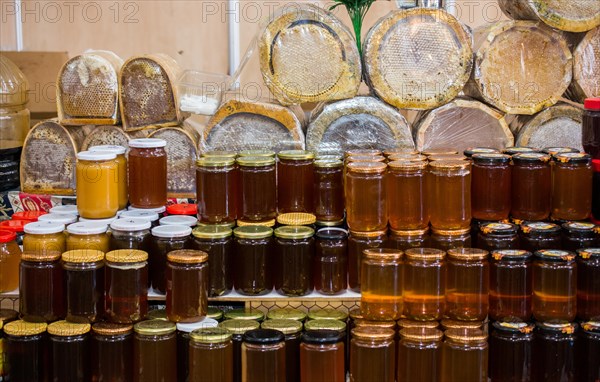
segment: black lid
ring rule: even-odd
[[[547,147],[542,150],[542,152],[546,154],[553,155],[564,153],[580,153],[580,150],[576,149],[577,148],[565,147]]]
[[[502,320],[504,321],[497,321],[492,324],[493,328],[499,331],[509,333],[518,334],[520,333],[526,335],[532,333],[535,327],[534,323],[530,323],[519,321]]]
[[[480,153],[472,155],[472,160],[476,163],[499,164],[506,164],[510,162],[511,158],[509,155],[502,154],[498,153]]]
[[[582,164],[591,163],[592,159],[591,155],[583,153],[560,153],[562,154],[557,154],[553,156],[554,161],[558,163],[575,163]]]
[[[556,233],[560,232],[561,228],[559,225],[553,223],[541,222],[525,222],[521,224],[521,228],[522,232],[526,234],[531,233]]]
[[[341,228],[331,227],[323,228],[317,231],[316,236],[318,239],[333,240],[341,240],[346,239],[348,235],[348,231]]]
[[[527,147],[507,147],[509,148],[505,148],[502,152],[505,154],[510,155],[515,155],[523,153],[535,153],[539,152],[539,150],[535,148]]]
[[[599,334],[600,334],[600,322],[596,321],[589,321],[587,322],[583,322],[580,324],[583,331],[590,333]]]
[[[530,252],[523,250],[507,249],[502,250],[498,250],[492,251],[491,256],[493,260],[500,261],[500,260],[525,261],[529,259],[533,254]]]
[[[600,248],[587,248],[583,249],[578,249],[577,252],[580,258],[585,259],[595,258],[594,259],[600,258]]]
[[[280,331],[272,329],[255,329],[246,332],[243,336],[243,341],[248,343],[255,344],[273,344],[284,341],[285,335]]]
[[[481,225],[480,226],[480,231],[486,235],[490,234],[495,235],[513,235],[517,233],[518,229],[516,225],[509,223],[486,223]]]
[[[600,227],[599,227],[592,223],[580,222],[567,222],[562,225],[562,228],[569,232],[580,233],[587,233],[592,234],[600,233]]]
[[[500,153],[500,151],[494,148],[486,147],[476,147],[474,148],[470,148],[466,149],[463,153],[465,157],[471,158],[473,155],[478,154],[487,154]]]
[[[303,334],[302,339],[303,342],[311,344],[332,344],[337,343],[341,341],[344,334],[338,331],[330,330],[309,330]]]
[[[543,163],[547,163],[552,159],[549,155],[541,153],[535,152],[527,152],[529,153],[524,153],[513,155],[512,158],[513,162],[518,163],[535,163],[539,162]]]
[[[578,323],[572,323],[565,321],[554,321],[550,322],[536,322],[536,329],[543,332],[555,333],[572,334],[576,331],[578,327]]]
[[[536,258],[547,261],[558,262],[569,262],[575,260],[575,254],[569,251],[561,250],[547,249],[549,250],[542,250],[535,252]]]

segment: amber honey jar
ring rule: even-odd
[[[143,138],[141,139],[134,139],[129,142],[128,166],[129,200],[133,207],[142,208],[155,208],[167,205],[167,155],[165,149],[167,142],[161,139],[149,138]]]
[[[472,210],[473,218],[480,220],[497,221],[508,219],[511,209],[511,192],[512,172],[510,164],[510,156],[501,154],[485,154],[479,153],[473,155],[472,186],[471,192],[472,198]]]
[[[16,241],[16,234],[10,231],[0,230],[0,293],[16,290],[19,285],[19,264],[21,256],[21,250]]]
[[[522,250],[499,250],[491,252],[490,269],[489,310],[490,318],[494,320],[505,320],[518,319],[522,321],[527,321],[531,319],[532,311],[532,285],[533,279],[531,258],[533,253]]]
[[[238,177],[239,175],[234,158],[201,158],[196,163],[196,189],[198,209],[198,218],[201,222],[215,224],[227,222],[234,222],[237,216],[237,202],[239,195]]]
[[[118,188],[118,209],[121,210],[126,208],[128,203],[128,170],[126,154],[126,147],[115,145],[100,145],[90,147],[88,151],[93,152],[110,153],[116,155],[117,170],[116,171],[116,180]]]
[[[470,228],[471,222],[471,164],[467,161],[458,161],[441,161],[430,163],[429,167],[426,204],[429,212],[431,225],[433,229],[440,230],[457,230]]]
[[[96,250],[86,249],[69,251],[62,254],[62,265],[64,272],[66,295],[66,317],[68,321],[85,323],[98,321],[104,316],[104,283],[105,279],[104,270],[104,252]]]
[[[562,247],[561,227],[557,224],[542,222],[523,222],[520,227],[520,247],[523,249],[533,253],[540,250],[547,249],[561,249]]]
[[[240,194],[241,200],[239,204],[238,218],[247,221],[267,221],[275,218],[277,210],[277,195],[275,159],[271,157],[241,157],[236,160],[239,167],[240,177]]]
[[[395,382],[395,368],[396,352],[394,339],[396,334],[394,330],[382,328],[359,326],[351,331],[352,337],[350,344],[350,380],[357,381],[368,381]]]
[[[430,241],[429,241],[432,248],[438,249],[446,252],[452,249],[463,248],[471,248],[473,241],[470,228],[466,229],[456,230],[443,230],[433,229],[431,234]]]
[[[27,321],[36,322],[52,322],[65,317],[66,310],[65,299],[64,274],[60,264],[61,253],[55,252],[48,252],[44,254],[34,253],[25,251],[21,257],[19,277],[19,310],[23,319]]]
[[[125,382],[133,380],[132,370],[133,356],[133,326],[126,324],[117,324],[103,322],[92,325],[91,351],[92,357],[91,367],[92,371],[92,381],[104,381]]]
[[[70,224],[67,228],[68,235],[66,239],[66,251],[77,250],[96,250],[104,252],[108,252],[110,248],[109,243],[109,236],[107,233],[108,226],[87,221]]]
[[[418,162],[396,161],[388,163],[387,188],[387,203],[390,229],[395,230],[422,230],[428,228],[429,221],[429,217],[425,200],[426,194],[425,186],[427,162]]]
[[[388,220],[386,192],[386,184],[385,179],[388,166],[382,163],[364,162],[356,162],[347,165],[345,184],[345,201],[347,217],[347,223],[350,229],[354,231],[368,232],[379,231],[387,229]]]
[[[278,213],[300,212],[311,213],[314,211],[313,193],[314,179],[314,165],[315,155],[313,152],[301,150],[287,150],[277,153],[277,193]]]
[[[324,228],[317,231],[315,245],[314,269],[313,273],[315,290],[321,294],[332,295],[342,293],[347,288],[347,275],[348,247],[347,240],[348,234],[346,230],[334,227],[332,228]]]
[[[508,223],[485,223],[480,225],[477,243],[477,247],[489,251],[508,249],[518,249],[519,247],[518,227],[516,225]]]
[[[176,326],[173,322],[158,320],[151,320],[137,323],[134,327],[133,374],[133,382],[159,381],[177,381],[177,359]]]
[[[600,321],[600,277],[598,277],[600,270],[600,248],[589,248],[587,249],[578,250],[577,267],[577,316],[583,320],[591,320]]]
[[[314,285],[312,271],[312,265],[314,250],[314,229],[303,226],[283,226],[275,229],[274,234],[276,238],[276,251],[274,260],[275,268],[275,288],[279,294],[287,296],[302,296],[312,292]]]
[[[448,382],[468,381],[473,382],[488,382],[488,350],[487,336],[484,332],[478,329],[450,329],[445,332],[445,339],[442,346],[442,355],[440,375],[439,381]]]
[[[110,224],[111,230],[109,241],[109,246],[110,250],[129,249],[134,249],[148,251],[151,239],[151,222],[143,219],[127,218],[122,218],[114,221]]]
[[[197,250],[178,250],[167,253],[166,286],[166,306],[168,319],[173,322],[196,322],[206,315],[208,303],[208,253]]]
[[[575,367],[576,357],[575,346],[576,342],[578,325],[576,323],[558,322],[547,323],[537,322],[533,341],[532,381],[558,381],[573,382],[577,381],[575,374]],[[589,360],[589,355],[586,355],[586,361]]]
[[[343,163],[339,160],[325,160],[319,159],[314,162],[313,204],[314,203],[313,210],[318,221],[327,222],[336,222],[344,219],[344,195],[343,172]]]
[[[550,165],[551,156],[536,152],[516,154],[512,158],[513,165],[512,172],[512,201],[511,216],[518,219],[532,221],[541,221],[546,220],[550,216],[552,188],[551,179],[552,172]]]
[[[593,381],[600,380],[600,323],[596,321],[594,322],[585,322],[581,323],[581,329],[579,330],[578,337],[576,341],[576,380],[581,381]]]
[[[51,381],[87,381],[91,379],[91,347],[89,335],[91,327],[89,323],[73,323],[65,321],[58,321],[48,325],[47,330],[50,341],[50,352],[52,361],[51,365],[52,375]]]
[[[149,265],[150,281],[153,289],[161,293],[166,293],[166,282],[167,254],[172,251],[187,249],[191,247],[191,242],[190,238],[192,231],[191,227],[175,225],[173,226],[159,226],[152,229],[152,237],[149,248]]]
[[[488,252],[484,250],[471,248],[461,248],[448,250],[446,289],[446,315],[451,319],[465,321],[482,321],[488,316],[489,300],[488,296],[489,290],[489,275],[490,271],[488,259]]]
[[[395,320],[400,319],[403,312],[403,252],[391,249],[368,249],[363,252],[363,257],[361,271],[361,312],[365,319],[378,321]]]
[[[265,381],[282,382],[286,382],[285,338],[283,333],[277,330],[269,329],[254,329],[246,332],[243,336],[243,341],[241,350],[242,368],[242,382],[261,382]]]
[[[273,229],[262,226],[245,226],[234,229],[235,243],[235,250],[237,254],[238,265],[235,269],[234,280],[234,285],[237,292],[246,295],[260,295],[268,293],[273,289],[274,281],[273,283],[274,271],[272,259],[273,243],[272,244]]]
[[[147,299],[148,291],[147,285],[148,281],[148,266],[147,264],[148,256],[147,252],[132,249],[130,250],[120,250],[112,251],[106,254],[105,259],[106,266],[105,273],[105,307],[107,319],[112,322],[129,324],[137,322],[143,319],[146,315],[148,311],[148,303]]]
[[[261,326],[257,321],[242,319],[229,319],[219,323],[219,327],[223,328],[232,333],[233,353],[233,380],[236,382],[242,381],[242,372],[241,349],[243,341],[243,336],[246,332],[257,329]]]
[[[24,220],[16,220],[8,220],[0,221],[0,231],[6,231],[14,233],[16,236],[15,242],[21,247],[23,243],[24,231],[24,226],[30,223],[30,221]]]
[[[489,339],[489,376],[492,382],[522,381],[527,382],[532,381],[533,335],[534,325],[523,322],[499,321],[493,323],[491,333]]]
[[[593,171],[591,165],[591,156],[587,154],[575,153],[563,153],[554,156],[554,162],[552,178],[552,218],[556,220],[584,220],[590,217],[592,204],[592,187]]]
[[[80,217],[94,219],[109,218],[116,215],[119,208],[119,167],[116,158],[116,154],[111,152],[97,152],[85,151],[77,154],[76,177],[77,183],[76,187],[77,191],[77,206]]]
[[[295,382],[300,381],[300,355],[299,355],[303,324],[299,321],[291,319],[270,319],[265,321],[261,324],[261,328],[277,330],[281,332],[285,335],[286,374],[286,382]]]
[[[345,359],[345,349],[342,332],[334,330],[307,330],[302,337],[302,342],[300,346],[300,382],[342,382],[346,381]]]
[[[535,260],[533,266],[533,314],[536,320],[541,321],[562,320],[571,322],[575,319],[577,312],[577,266],[574,252],[558,250],[542,250],[535,253]]]
[[[445,261],[446,253],[440,250],[428,248],[417,248],[405,250],[403,297],[404,309],[404,315],[408,318],[413,320],[424,321],[439,320],[445,312],[446,274],[446,263]]]
[[[189,380],[190,351],[191,333],[197,329],[210,328],[218,328],[218,321],[208,317],[204,317],[199,321],[192,323],[176,323],[177,333],[177,368],[178,378],[182,380]]]
[[[189,381],[210,382],[214,381],[233,382],[233,354],[232,335],[228,330],[221,328],[203,328],[192,331],[190,335],[190,342],[189,349],[190,357]]]
[[[198,250],[205,251],[208,255],[208,293],[209,297],[215,297],[227,294],[233,289],[233,240],[232,238],[233,232],[230,228],[222,226],[205,226],[196,228],[191,232],[194,238],[193,247]]]
[[[2,376],[8,381],[26,382],[33,381],[47,381],[50,379],[48,363],[46,323],[33,323],[19,320],[4,324],[3,329],[5,340],[4,345],[3,364],[4,370]]]
[[[429,236],[429,229],[428,228],[421,230],[415,230],[403,231],[391,230],[388,239],[388,247],[404,251],[413,248],[424,248],[429,246],[430,237]]]
[[[580,249],[589,248],[600,247],[600,226],[596,226],[595,224],[583,222],[569,222],[562,225],[563,231],[563,244],[562,248],[565,250],[576,251]]]
[[[20,314],[16,311],[11,309],[0,309],[0,379],[5,378],[7,373],[6,352],[7,352],[6,347],[5,335],[2,331],[3,326],[18,319]]]
[[[36,253],[41,255],[58,252],[59,253],[65,252],[66,248],[66,238],[63,232],[65,228],[64,224],[53,223],[49,222],[34,222],[24,226],[25,234],[23,241],[23,251],[31,253]]]
[[[387,246],[387,230],[369,232],[353,231],[351,229],[348,239],[348,283],[349,289],[355,292],[360,292],[361,288],[361,267],[363,256],[363,251],[367,249],[376,248],[381,248]]]
[[[436,328],[415,327],[411,328],[405,328],[400,331],[400,341],[398,345],[397,366],[397,382],[403,382],[426,381],[438,381],[441,364],[441,349],[443,332]]]

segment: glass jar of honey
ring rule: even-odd
[[[562,225],[563,231],[563,244],[562,248],[565,250],[576,251],[580,249],[589,248],[600,247],[600,226],[596,226],[595,224],[582,222],[569,222]]]
[[[489,251],[508,249],[518,249],[519,247],[518,227],[516,225],[508,223],[485,223],[480,226],[477,242],[477,247]]]
[[[2,378],[6,378],[8,366],[6,362],[7,352],[6,346],[5,335],[2,331],[3,326],[18,319],[20,314],[16,311],[11,309],[0,309],[0,381]]]
[[[300,355],[299,355],[303,324],[299,321],[290,319],[270,319],[265,321],[261,324],[261,328],[277,330],[281,332],[285,335],[286,374],[286,382],[296,382],[300,381]]]
[[[66,247],[67,251],[76,250],[87,250],[85,249],[107,252],[109,251],[109,237],[107,233],[108,226],[86,221],[84,222],[70,224],[67,228],[68,235],[66,241]]]
[[[339,160],[323,160],[319,159],[314,162],[314,179],[313,190],[314,212],[318,221],[329,222],[336,222],[344,219],[344,196],[343,173],[343,163]]]
[[[239,166],[240,178],[240,191],[241,201],[239,205],[238,218],[245,221],[266,221],[275,219],[277,210],[277,195],[275,159],[270,157],[241,157],[236,160]]]
[[[278,330],[266,329],[254,329],[246,332],[243,336],[243,341],[241,350],[242,360],[242,382],[259,382],[263,381],[286,382],[286,367],[284,334]]]
[[[354,231],[368,232],[379,231],[387,229],[388,220],[386,196],[386,179],[387,165],[382,163],[364,162],[355,162],[347,165],[345,184],[345,201],[347,217],[347,223],[350,229]]]
[[[287,296],[302,296],[311,292],[314,287],[312,271],[312,265],[314,250],[314,229],[303,226],[283,226],[275,229],[274,234],[276,238],[276,248],[275,269],[275,288],[278,293]]]
[[[65,321],[58,321],[48,325],[47,330],[50,341],[50,350],[52,362],[51,364],[52,376],[52,381],[86,381],[91,379],[91,354],[89,333],[91,328],[90,324],[86,323],[73,323]]]
[[[520,247],[523,249],[533,253],[540,250],[547,249],[562,249],[561,227],[553,223],[539,222],[523,222],[520,227]]]
[[[77,154],[76,178],[77,182],[76,186],[77,192],[77,204],[79,215],[85,218],[95,219],[108,218],[116,215],[119,208],[119,181],[118,166],[115,154],[110,152],[97,152],[85,151]]]
[[[443,332],[435,328],[416,327],[412,328],[405,328],[400,331],[400,341],[398,345],[397,366],[397,382],[403,382],[426,381],[438,381],[441,357],[441,349]]]
[[[177,330],[177,368],[178,378],[181,380],[189,380],[190,351],[191,333],[196,330],[206,328],[217,328],[219,323],[215,320],[208,317],[204,317],[199,321],[192,323],[180,323],[176,324]]]
[[[53,223],[49,222],[34,222],[24,226],[25,234],[23,241],[23,251],[31,253],[36,253],[42,255],[53,253],[57,253],[62,254],[66,249],[66,238],[63,232],[65,228],[64,224]]]
[[[0,230],[0,293],[16,290],[19,285],[19,280],[18,276],[19,272],[19,265],[21,254],[21,250],[16,241],[16,234],[10,231]]]
[[[387,188],[387,204],[390,228],[393,230],[422,230],[428,228],[429,218],[424,198],[426,197],[425,185],[427,162],[408,162],[396,161],[388,163]]]
[[[489,342],[489,376],[492,381],[532,381],[532,361],[533,355],[532,346],[534,325],[523,322],[498,321],[493,323],[493,328],[490,335]]]
[[[393,230],[390,231],[390,235],[388,239],[388,244],[390,248],[392,248],[404,251],[413,248],[424,248],[429,246],[429,230],[427,227],[426,229],[420,230],[399,231]]]
[[[300,212],[311,213],[314,211],[313,193],[314,181],[314,153],[302,150],[286,150],[278,153],[277,172],[277,193],[278,213]]]
[[[582,322],[576,342],[576,352],[575,356],[576,360],[576,381],[594,381],[600,379],[600,322],[595,322]]]
[[[3,376],[6,381],[19,381],[23,382],[36,381],[46,381],[50,378],[49,371],[46,337],[47,323],[34,323],[18,320],[5,324],[2,329],[5,337],[5,358],[3,358],[4,372]]]
[[[205,251],[208,255],[208,297],[214,297],[221,296],[230,293],[233,288],[233,242],[232,238],[233,232],[230,228],[221,226],[205,226],[194,229],[192,233],[194,237],[193,245],[194,249]]]
[[[512,172],[512,201],[511,216],[518,219],[532,221],[541,221],[546,220],[550,216],[552,188],[551,187],[551,177],[550,156],[540,153],[522,153],[512,156],[513,165]]]
[[[166,308],[169,321],[176,322],[196,322],[206,315],[208,303],[208,253],[196,250],[178,250],[167,253],[166,286]]]
[[[323,381],[334,382],[346,382],[345,354],[345,347],[342,339],[342,335],[339,331],[331,330],[307,330],[302,337],[302,342],[300,346],[300,382],[307,382]]]
[[[471,164],[467,161],[438,161],[430,164],[429,167],[427,196],[426,201],[428,208],[432,228],[436,230],[458,230],[470,228],[471,222]]]
[[[126,154],[126,147],[115,145],[100,145],[88,148],[90,152],[112,153],[116,155],[117,168],[116,175],[116,180],[118,187],[118,209],[121,210],[126,208],[129,200],[128,187],[128,170]]]
[[[148,251],[151,239],[151,222],[143,219],[125,218],[115,220],[115,221],[110,224],[111,232],[109,240],[109,246],[110,250],[129,249],[134,249]]]
[[[148,263],[147,265],[148,256],[147,252],[133,249],[125,249],[112,251],[106,254],[105,259],[106,264],[105,275],[105,288],[106,292],[105,301],[105,306],[107,318],[110,322],[131,324],[142,320],[146,315],[148,311],[148,303],[147,299],[148,291]]]
[[[22,220],[5,220],[0,222],[0,231],[6,231],[14,233],[16,236],[15,240],[17,245],[22,246],[23,242],[24,232],[24,226],[30,223],[30,221]]]
[[[490,318],[497,321],[502,320],[509,320],[517,318],[522,321],[527,321],[531,319],[532,311],[532,284],[533,280],[531,259],[532,253],[522,250],[498,250],[491,253],[490,270],[489,311]]]
[[[347,240],[348,234],[345,229],[335,228],[324,228],[319,230],[316,235],[316,248],[314,266],[314,285],[317,292],[327,295],[333,295],[341,293],[347,288],[347,272],[348,250]]]
[[[403,312],[403,252],[391,249],[368,249],[363,252],[363,259],[361,273],[361,311],[365,319],[378,321],[393,320],[398,320],[401,316]]]
[[[234,229],[235,243],[235,249],[237,256],[238,265],[235,269],[234,278],[234,285],[237,292],[246,295],[263,295],[272,291],[274,283],[273,280],[274,274],[272,254],[273,248],[272,237],[274,231],[270,228],[262,226],[245,226]]]
[[[441,230],[433,229],[430,239],[430,243],[432,248],[438,249],[446,252],[452,249],[463,248],[471,248],[473,240],[470,227],[469,229],[453,230]]]
[[[600,270],[600,248],[590,248],[586,249],[578,250],[577,267],[577,316],[583,320],[600,320],[600,277],[598,277]]]
[[[129,195],[129,200],[132,206],[139,208],[155,208],[167,205],[167,155],[165,149],[167,142],[161,139],[149,138],[143,138],[141,139],[134,139],[129,142],[128,169]]]
[[[167,254],[172,251],[186,249],[191,247],[191,242],[190,238],[192,231],[191,227],[183,226],[159,226],[152,229],[152,237],[149,248],[149,263],[150,281],[153,289],[161,293],[166,293],[166,276]]]
[[[21,257],[19,277],[19,310],[24,320],[32,322],[53,322],[65,317],[65,298],[64,275],[60,263],[61,253],[55,252],[49,252],[42,254],[25,251]]]
[[[488,350],[487,335],[482,331],[478,329],[450,329],[445,332],[445,339],[442,346],[442,355],[440,377],[440,381],[453,381],[488,382]]]
[[[406,317],[413,320],[424,321],[439,320],[445,312],[446,274],[446,265],[445,261],[446,253],[440,250],[427,248],[417,248],[405,250],[403,295],[404,303],[404,313]]]
[[[535,253],[535,260],[533,266],[533,314],[536,320],[541,321],[559,320],[572,321],[575,319],[577,312],[577,266],[574,252],[558,250],[542,250]]]
[[[134,327],[134,345],[133,358],[134,382],[159,381],[177,381],[177,355],[176,326],[173,322],[158,320],[150,320],[137,323]]]
[[[239,195],[238,184],[238,172],[234,158],[201,158],[196,163],[196,188],[198,208],[198,217],[201,222],[215,224],[215,223],[234,222],[236,218],[237,210],[237,200]]]
[[[552,218],[556,220],[585,220],[589,218],[591,213],[592,199],[592,187],[593,171],[591,165],[591,156],[587,154],[575,153],[564,153],[555,155],[552,177]]]
[[[482,321],[487,317],[489,306],[489,275],[490,271],[488,259],[488,252],[484,250],[471,248],[461,248],[448,250],[446,295],[446,314],[451,319],[465,321]]]
[[[387,230],[369,232],[353,231],[351,229],[348,239],[348,285],[350,290],[358,293],[361,289],[361,267],[363,256],[363,251],[367,249],[380,248],[387,246]]]
[[[124,382],[133,380],[132,370],[133,356],[133,326],[126,324],[116,324],[104,322],[93,324],[92,329],[91,352],[92,381],[115,381]]]
[[[189,353],[190,353],[189,377],[191,381],[214,381],[233,382],[233,354],[232,335],[228,330],[221,328],[203,328],[192,331],[190,337]]]
[[[257,329],[261,326],[257,321],[241,319],[229,319],[219,323],[219,327],[223,328],[232,333],[233,353],[233,381],[238,382],[242,382],[242,358],[241,351],[243,340],[243,336],[246,332]]]
[[[350,380],[361,381],[368,381],[395,382],[395,365],[396,355],[394,337],[395,339],[395,330],[379,328],[359,326],[351,331],[352,337],[350,344]]]
[[[575,382],[575,357],[576,353],[575,350],[578,325],[574,323],[560,322],[544,323],[539,321],[534,332],[533,347],[532,352],[533,356],[532,367],[532,381],[564,381]],[[590,359],[585,355],[586,361]]]
[[[62,254],[62,265],[64,273],[66,292],[66,307],[67,315],[66,317],[69,322],[80,322],[85,323],[98,321],[104,314],[104,252],[90,249],[81,249],[66,252]]]
[[[510,164],[510,156],[502,154],[483,154],[479,153],[472,156],[473,163],[472,178],[472,210],[473,218],[480,220],[497,221],[508,219],[511,208],[511,190],[512,172]]]

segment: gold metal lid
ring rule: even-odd
[[[444,170],[448,170],[467,169],[471,167],[471,162],[463,160],[442,160],[438,161],[430,162],[430,167],[435,169]]]
[[[379,156],[383,153],[379,150],[375,149],[354,149],[346,152],[344,154],[345,157],[359,155]]]
[[[196,264],[203,263],[208,261],[208,255],[205,251],[186,249],[181,250],[170,251],[167,255],[167,261],[171,262],[183,264]]]
[[[487,341],[488,336],[482,330],[478,329],[452,328],[446,330],[444,334],[446,338],[457,342],[466,343],[479,343]]]
[[[222,319],[224,314],[223,315],[223,311],[215,307],[209,306],[207,310],[206,317],[209,318],[214,319],[218,321]]]
[[[358,155],[354,155],[346,158],[346,162],[347,164],[351,163],[360,162],[367,162],[382,163],[386,161],[386,158],[382,156],[378,156]]]
[[[235,159],[237,157],[237,153],[232,151],[206,151],[208,152],[204,152],[201,156],[205,158],[231,158]]]
[[[285,213],[277,216],[277,223],[282,225],[297,226],[302,226],[311,225],[316,222],[316,217],[314,214],[306,213]]]
[[[274,151],[268,150],[243,150],[245,151],[241,151],[238,155],[240,157],[269,157],[274,158],[276,154]]]
[[[343,167],[343,163],[341,160],[325,159],[319,159],[315,160],[314,165],[317,168],[338,168]]]
[[[260,325],[258,321],[245,319],[230,319],[219,323],[219,327],[229,330],[232,333],[238,335],[242,335],[246,332],[252,330],[259,329]]]
[[[289,319],[299,321],[304,321],[308,315],[303,311],[298,309],[292,308],[281,308],[279,309],[274,309],[270,310],[267,314],[267,319]]]
[[[93,263],[98,262],[104,260],[105,256],[104,252],[98,250],[88,249],[79,249],[65,252],[62,255],[62,261],[70,263]]]
[[[221,226],[203,226],[201,227],[196,227],[192,233],[195,238],[204,239],[221,239],[229,237],[233,235],[232,229],[227,227]]]
[[[64,337],[71,336],[83,335],[87,333],[91,330],[91,325],[88,323],[75,323],[69,322],[62,320],[64,321],[58,321],[50,324],[47,328],[48,333],[52,335]]]
[[[388,160],[391,162],[399,161],[402,162],[425,162],[425,164],[428,160],[428,157],[424,155],[418,154],[398,154],[390,156],[389,155]]]
[[[412,327],[403,329],[399,332],[401,339],[406,340],[418,342],[438,342],[442,340],[444,333],[440,330],[435,328],[423,327]]]
[[[444,161],[455,160],[464,161],[468,160],[468,158],[462,154],[436,154],[434,155],[430,155],[427,159],[431,162],[440,161]]]
[[[315,153],[310,151],[302,150],[283,150],[285,151],[280,151],[277,155],[278,159],[291,160],[310,160],[315,158]]]
[[[458,154],[458,152],[459,151],[448,148],[439,148],[435,149],[428,149],[421,152],[421,154],[428,156],[435,155],[445,155]]]
[[[313,237],[315,232],[312,228],[304,226],[283,226],[275,229],[274,234],[276,237],[284,239],[307,239]]]
[[[263,226],[242,226],[237,228],[233,232],[234,236],[239,238],[252,239],[257,239],[268,238],[273,235],[273,231],[271,228]]]
[[[58,251],[46,251],[41,253],[34,251],[24,251],[21,255],[21,260],[25,261],[34,262],[51,262],[56,261],[60,259],[62,255],[62,253]]]
[[[212,227],[227,228],[231,229],[235,228],[236,224],[235,222],[227,222],[212,224],[202,222],[198,222],[197,225],[198,228],[203,227]]]
[[[190,333],[190,340],[194,342],[201,343],[210,344],[223,343],[231,340],[232,336],[232,332],[224,328],[220,327],[214,328],[202,328],[194,330]]]
[[[262,226],[270,228],[270,227],[274,227],[276,223],[276,219],[272,219],[270,220],[257,222],[253,221],[247,221],[237,220],[237,223],[238,227],[255,226]]]
[[[332,319],[317,319],[311,320],[306,322],[304,326],[305,326],[305,331],[320,330],[332,330],[342,332],[346,330],[346,323],[338,320]]]
[[[348,171],[358,173],[375,173],[377,174],[386,172],[387,165],[383,163],[373,162],[353,162],[347,165]]]
[[[377,327],[369,326],[358,326],[351,330],[351,334],[353,338],[364,340],[383,341],[389,340],[393,340],[396,334],[393,329]]]
[[[418,155],[419,151],[414,149],[400,148],[396,148],[394,149],[389,149],[384,151],[383,155],[387,157],[389,157],[395,155]]]
[[[404,236],[408,237],[415,236],[421,236],[425,235],[429,232],[429,228],[427,227],[428,228],[413,230],[390,230],[391,234],[397,236]]]
[[[463,236],[467,234],[470,234],[471,230],[471,228],[460,229],[456,230],[444,230],[433,228],[432,227],[432,232],[434,235],[445,236]]]
[[[111,262],[118,263],[130,263],[143,262],[148,260],[148,253],[144,251],[140,250],[130,249],[125,249],[121,250],[117,250],[109,252],[105,255],[106,260]]]
[[[242,308],[240,309],[234,309],[229,311],[224,314],[225,319],[240,319],[260,321],[264,320],[265,314],[261,310],[248,308]]]
[[[401,260],[404,254],[403,251],[394,249],[386,248],[374,248],[368,249],[363,250],[363,259],[382,260]]]
[[[156,309],[149,311],[146,317],[149,320],[158,320],[169,321],[167,314],[166,309]]]
[[[36,323],[28,322],[21,320],[17,320],[6,324],[3,328],[4,333],[13,336],[19,336],[17,337],[38,335],[45,332],[48,326],[46,323]]]
[[[195,162],[198,167],[226,167],[233,166],[236,162],[235,157],[202,157]]]
[[[266,329],[273,329],[278,330],[287,335],[293,334],[301,332],[303,327],[302,322],[296,320],[288,319],[270,319],[265,321],[261,323],[261,328]]]
[[[316,226],[321,227],[338,227],[344,224],[344,220],[346,219],[340,219],[342,220],[332,221],[316,221],[315,224]]]
[[[350,235],[355,237],[362,238],[374,238],[387,235],[387,230],[377,231],[368,232],[360,231],[356,231],[350,230]]]
[[[443,260],[447,254],[443,251],[438,249],[430,248],[413,248],[405,250],[405,254],[408,260],[423,260],[428,261]]]
[[[106,336],[117,335],[125,335],[133,332],[133,325],[125,324],[120,324],[105,322],[101,322],[93,325],[92,327],[92,331],[97,334]]]
[[[448,250],[448,255],[450,258],[469,261],[470,260],[483,260],[488,258],[489,252],[481,249],[475,248],[457,248]]]
[[[359,319],[363,319],[364,317],[361,311],[361,308],[357,307],[358,308],[354,308],[349,311],[349,315],[350,319],[355,320]]]
[[[438,321],[419,321],[407,319],[402,319],[397,322],[398,326],[399,327],[404,329],[409,328],[428,328],[435,329],[439,327],[439,325]]]
[[[396,321],[376,321],[368,320],[361,318],[354,318],[353,323],[355,327],[367,327],[384,329],[388,329],[395,330],[396,328]]]
[[[317,320],[324,319],[344,321],[348,318],[348,314],[344,311],[332,308],[324,308],[320,309],[319,308],[315,309],[308,310],[308,318],[311,320]]]
[[[149,336],[164,335],[174,333],[176,330],[176,324],[172,322],[160,320],[146,320],[138,323],[134,325],[134,331],[139,334]]]
[[[441,326],[444,330],[453,329],[483,329],[485,322],[481,321],[462,321],[447,319],[441,320]]]
[[[414,161],[400,160],[396,160],[388,163],[388,167],[393,171],[414,171],[423,170],[427,168],[428,163],[425,161]]]
[[[239,165],[245,167],[262,167],[271,166],[275,164],[275,160],[273,157],[265,156],[241,156],[236,159],[236,161]]]

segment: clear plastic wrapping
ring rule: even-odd
[[[582,104],[586,98],[600,97],[600,27],[596,27],[585,34],[583,38],[577,45],[573,53],[573,80],[569,89],[568,94],[569,98]],[[600,2],[597,6],[600,7]]]

